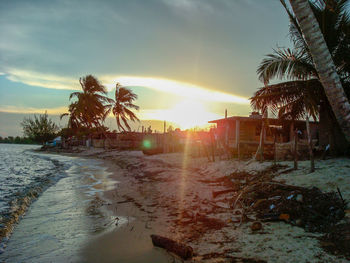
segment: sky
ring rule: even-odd
[[[251,111],[249,99],[257,89],[263,85],[257,78],[256,69],[265,55],[271,53],[273,48],[291,46],[288,36],[288,18],[279,0],[115,0],[111,1],[69,0],[4,1],[0,0],[0,136],[23,135],[19,124],[24,117],[46,112],[63,128],[66,124],[66,119],[60,121],[58,116],[66,111],[69,104],[69,93],[80,90],[79,78],[91,74],[97,77],[109,90],[109,95],[112,99],[116,81],[132,89],[138,96],[136,104],[140,106],[140,111],[135,113],[143,122],[132,125],[136,131],[142,125],[152,125],[153,129],[161,129],[163,120],[183,129],[193,126],[201,126],[210,120],[223,117],[226,108],[229,116],[236,115],[247,116]],[[110,116],[105,123],[114,130],[115,122]]]

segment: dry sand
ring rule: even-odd
[[[332,159],[316,161],[315,166],[315,172],[309,173],[310,165],[309,161],[303,161],[298,163],[298,167],[299,169],[290,173],[281,175],[275,179],[289,184],[307,187],[316,187],[320,189],[325,192],[336,191],[338,186],[345,200],[350,200],[350,159],[346,158],[335,158],[337,159]],[[281,162],[287,164],[292,167],[292,164],[289,162]]]
[[[236,219],[230,208],[231,193],[213,199],[212,191],[225,190],[225,185],[214,180],[229,175],[233,172],[246,171],[252,174],[269,167],[271,163],[246,162],[232,160],[209,163],[207,158],[190,158],[178,153],[144,156],[142,152],[134,151],[117,152],[94,149],[82,153],[79,155],[105,159],[113,174],[113,178],[119,182],[117,188],[104,194],[111,204],[108,209],[116,216],[127,216],[131,218],[129,224],[92,242],[85,250],[90,263],[100,259],[106,262],[174,262],[173,256],[152,247],[150,234],[157,234],[174,239],[193,247],[197,255],[189,262],[232,262],[221,255],[274,262],[350,262],[345,259],[329,254],[322,249],[317,238],[322,234],[305,232],[304,229],[281,222],[275,223],[263,223],[263,229],[254,233],[250,228],[250,223],[240,225],[233,223]],[[310,187],[315,186],[324,191],[334,191],[338,185],[345,199],[350,200],[350,159],[334,159],[323,161],[316,161],[316,173],[308,174],[308,162],[299,162],[300,170],[278,176],[277,179],[290,184]],[[119,256],[118,251],[127,251]],[[290,162],[282,163],[291,166]],[[116,257],[123,261],[115,261]]]

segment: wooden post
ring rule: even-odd
[[[274,164],[275,166],[277,162],[277,158],[276,145],[276,140],[277,140],[276,136],[276,132],[275,130],[274,139]]]
[[[264,153],[265,135],[265,122],[267,121],[268,115],[268,109],[267,107],[263,109],[262,116],[263,114],[262,121],[262,125],[260,135],[260,139],[258,148],[254,158],[256,160],[259,153],[260,157],[259,160],[261,163],[264,159]]]
[[[242,158],[241,157],[240,150],[240,142],[238,142],[237,151],[238,159]]]
[[[167,137],[166,139],[167,134],[165,133],[164,132],[162,138],[163,136],[163,153],[166,153],[167,151],[166,147]]]
[[[236,128],[235,141],[235,145],[237,149],[238,147],[238,146],[240,138],[240,122],[237,118],[236,123]]]
[[[263,161],[264,141],[264,134],[265,126],[265,122],[263,119],[262,124],[262,125],[260,133],[260,138],[259,145],[255,154],[254,159],[257,160],[259,154],[260,157],[259,160],[261,162]]]
[[[306,117],[306,122],[307,136],[309,149],[310,157],[310,173],[313,173],[315,170],[314,157],[313,152],[313,148],[311,134],[309,122],[309,116]]]
[[[211,161],[210,156],[208,152],[207,146],[203,140],[204,139],[201,139],[201,143],[204,153],[207,157],[209,162]]]
[[[264,145],[265,141],[264,143],[265,133],[265,120],[263,120],[262,124],[262,128],[260,136],[260,146],[259,144],[260,150],[260,161],[261,163],[264,159]]]
[[[295,129],[294,134],[294,170],[297,170],[298,168],[298,155],[297,151],[298,143],[298,133],[297,129]]]
[[[215,153],[214,140],[214,136],[213,131],[210,131],[211,146],[212,155],[212,159],[214,163],[215,161]]]
[[[235,145],[237,150],[238,158],[240,158],[240,121],[238,118],[236,121],[236,128],[235,141]]]
[[[229,139],[229,124],[227,120],[226,119],[225,126],[225,143],[228,147]]]

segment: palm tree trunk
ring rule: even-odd
[[[350,105],[343,88],[335,66],[319,26],[311,8],[308,0],[289,0],[293,10],[301,29],[313,59],[314,64],[319,76],[320,81],[324,87],[326,95],[338,122],[348,142],[350,142]]]

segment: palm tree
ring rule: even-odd
[[[79,129],[81,126],[80,122],[77,115],[76,110],[77,106],[77,102],[74,102],[70,104],[68,109],[68,113],[64,113],[60,115],[60,117],[61,121],[63,117],[68,116],[69,116],[68,123],[68,128],[72,130],[72,131],[76,133]]]
[[[139,110],[139,106],[133,104],[133,101],[137,99],[137,95],[130,90],[130,89],[123,87],[118,83],[116,85],[115,97],[115,101],[110,105],[110,108],[116,119],[118,129],[124,131],[128,130],[130,131],[131,129],[128,123],[128,120],[135,121],[139,121],[139,120],[135,114],[129,109],[132,109]],[[122,125],[121,121],[123,122],[126,128]]]
[[[82,92],[74,92],[70,94],[70,100],[73,98],[77,98],[77,101],[73,102],[69,107],[69,114],[65,114],[61,116],[69,115],[70,117],[71,126],[79,124],[86,127],[90,129],[93,127],[100,127],[107,116],[109,112],[107,103],[111,103],[113,101],[107,97],[107,91],[105,87],[98,81],[98,79],[91,75],[88,75],[84,77],[79,79],[80,84],[82,88]]]
[[[264,59],[257,70],[260,80],[264,82],[265,86],[259,89],[251,99],[253,108],[262,110],[266,104],[282,118],[296,119],[305,117],[310,114],[315,120],[318,115],[318,107],[320,104],[324,117],[330,120],[334,119],[332,111],[315,67],[308,47],[295,17],[283,1],[281,1],[285,8],[289,16],[291,22],[290,27],[290,35],[294,46],[294,50],[286,49],[278,49]],[[331,10],[325,3],[329,2],[325,0],[323,5],[310,2],[311,7],[320,26],[326,42],[332,55],[345,90],[349,96],[350,86],[350,29],[350,22],[345,7],[348,0],[337,1]],[[273,85],[269,85],[270,80],[275,78],[292,80]],[[334,133],[333,128],[329,133]]]
[[[342,86],[341,80],[338,74],[330,52],[321,30],[313,12],[311,8],[308,0],[290,0],[291,5],[310,53],[316,70],[334,114],[348,142],[350,142],[350,105]],[[329,4],[329,8],[334,9],[337,2],[344,3],[348,1],[325,1],[325,4]]]

